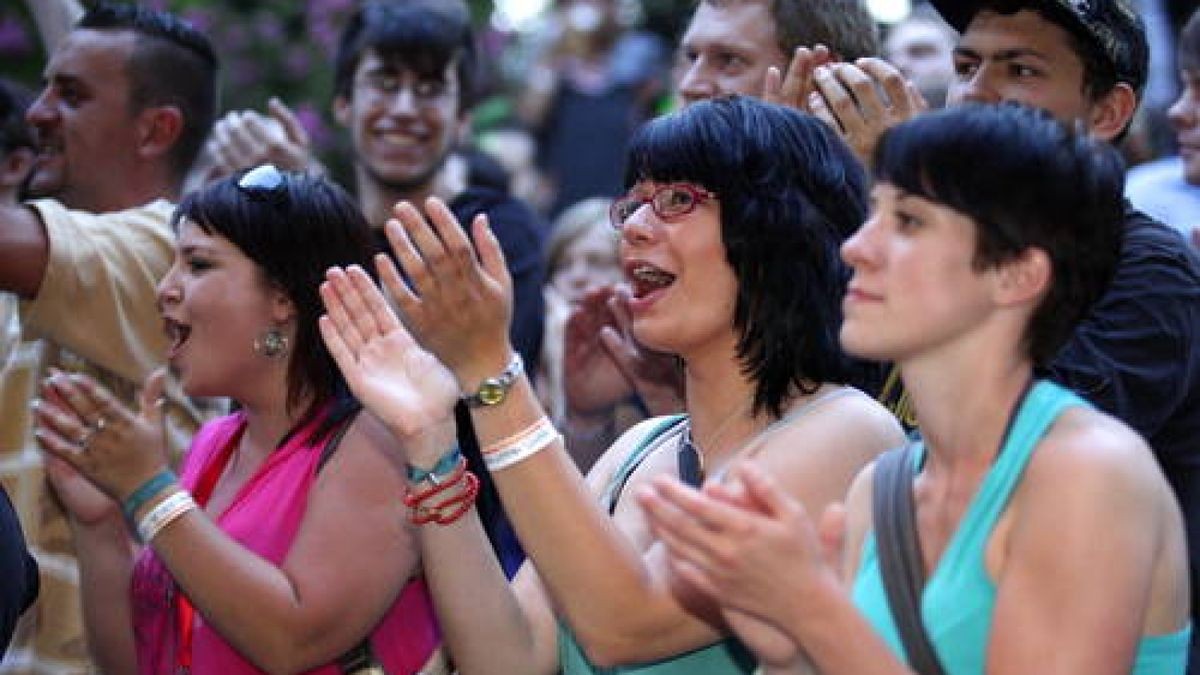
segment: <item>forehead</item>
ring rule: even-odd
[[[76,29],[69,33],[51,57],[44,72],[45,78],[66,77],[97,82],[110,86],[126,82],[128,62],[134,51],[136,39],[133,33],[126,31],[106,31],[86,29]]]
[[[747,1],[731,1],[716,5],[710,2],[699,2],[681,42],[685,48],[694,49],[724,48],[739,52],[758,55],[767,60],[783,61],[785,57],[779,49],[773,20],[765,2]]]
[[[1048,65],[1069,68],[1082,75],[1082,61],[1072,48],[1073,38],[1067,30],[1047,20],[1038,13],[1025,9],[1010,15],[1004,15],[988,10],[981,11],[972,20],[965,30],[959,43],[959,48],[974,51],[986,56],[993,53],[1015,51],[1032,52],[1044,57]]]
[[[431,59],[424,59],[418,63],[406,61],[403,57],[397,54],[384,55],[373,48],[365,51],[357,66],[356,72],[360,73],[371,72],[386,72],[392,74],[413,74],[419,76],[429,76],[434,75],[442,77],[446,82],[458,82],[457,64],[460,57],[456,55],[449,59],[443,68],[439,72],[432,68]]]

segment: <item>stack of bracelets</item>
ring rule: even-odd
[[[407,468],[407,477],[411,488],[404,498],[404,504],[411,509],[410,520],[413,524],[420,525],[431,523],[446,525],[456,522],[470,510],[478,493],[479,483],[477,477],[466,469],[466,462],[458,446],[454,445],[431,469],[421,469],[410,464]],[[427,484],[426,489],[418,489]]]
[[[134,490],[122,504],[122,511],[133,535],[142,543],[148,543],[170,524],[198,506],[186,490],[177,490],[154,506],[139,520],[134,520],[137,511],[176,483],[176,475],[169,470],[164,469]]]

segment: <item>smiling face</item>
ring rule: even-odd
[[[359,181],[367,180],[387,189],[403,193],[418,192],[427,189],[451,152],[456,139],[460,117],[460,89],[456,59],[451,59],[440,73],[424,74],[404,67],[401,63],[386,61],[374,50],[368,50],[360,60],[355,70],[350,98],[336,97],[334,105],[335,115],[340,123],[349,129],[354,149]]]
[[[677,91],[686,105],[700,100],[736,94],[758,97],[762,95],[767,69],[773,65],[785,70],[789,58],[778,47],[774,22],[766,2],[724,2],[720,7],[708,2],[699,3],[681,43],[676,73]]]
[[[123,168],[136,160],[139,133],[138,116],[131,109],[127,63],[136,43],[133,33],[124,31],[76,30],[70,33],[51,57],[44,72],[46,87],[28,110],[27,119],[36,131],[39,151],[30,186],[33,195],[56,197],[72,208],[101,211],[129,206],[113,204],[113,195],[123,195],[128,187],[123,184],[127,175]]]
[[[184,220],[180,226],[174,263],[158,286],[158,299],[171,345],[167,355],[168,363],[178,375],[185,392],[192,396],[229,396],[240,400],[247,383],[267,381],[265,374],[274,368],[283,377],[287,360],[274,361],[256,353],[253,346],[256,339],[269,328],[284,326],[294,314],[291,304],[281,291],[268,287],[258,266],[230,241],[218,235],[206,233],[192,221]]]
[[[709,348],[732,349],[736,341],[733,320],[738,284],[733,270],[727,261],[721,230],[719,199],[708,199],[686,214],[664,220],[655,214],[650,204],[645,203],[628,217],[621,229],[622,235],[620,250],[622,266],[633,295],[629,305],[636,339],[651,348],[687,358]],[[632,194],[647,197],[663,184],[642,180],[631,189]]]
[[[872,211],[866,223],[842,246],[842,257],[854,270],[843,304],[844,318],[839,338],[847,352],[869,359],[901,362],[958,341],[987,318],[993,306],[989,300],[989,289],[995,270],[975,270],[976,226],[970,218],[947,207],[904,192],[885,182],[872,189]]]

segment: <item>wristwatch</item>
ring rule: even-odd
[[[523,370],[523,361],[518,353],[514,352],[505,369],[497,376],[484,379],[475,393],[462,397],[468,407],[481,407],[498,405],[504,401],[509,390]]]

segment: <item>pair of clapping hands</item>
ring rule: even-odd
[[[768,70],[763,96],[764,100],[809,112],[821,119],[837,132],[865,165],[869,165],[874,148],[883,132],[927,109],[928,105],[921,93],[895,66],[880,58],[871,57],[861,58],[852,63],[834,62],[834,56],[823,44],[812,48],[798,47],[785,74],[773,66]]]

